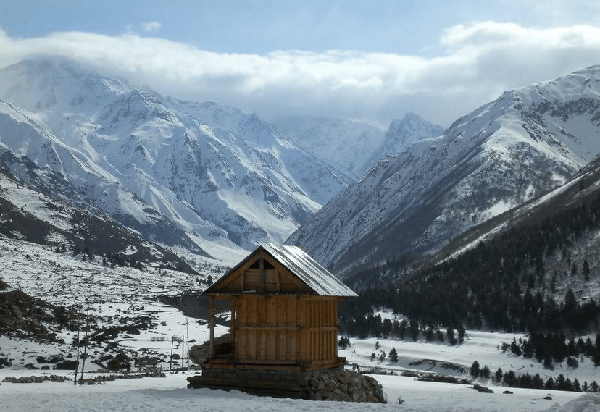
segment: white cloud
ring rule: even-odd
[[[268,119],[285,114],[327,115],[367,120],[385,126],[395,117],[400,117],[407,111],[414,111],[433,121],[447,125],[458,117],[496,97],[505,90],[559,76],[589,65],[600,63],[600,29],[590,26],[578,26],[544,29],[526,28],[513,23],[481,22],[468,25],[459,25],[449,28],[439,42],[444,54],[432,58],[392,54],[334,50],[323,53],[295,51],[275,51],[265,55],[249,54],[222,54],[200,50],[192,45],[136,35],[110,36],[78,32],[56,33],[46,37],[31,39],[10,39],[0,30],[0,65],[9,64],[32,55],[53,54],[69,57],[92,65],[100,71],[123,76],[138,84],[146,84],[164,94],[198,100],[212,100],[255,112]]]
[[[154,21],[152,22],[146,22],[141,24],[141,29],[144,31],[151,31],[160,29],[162,26],[162,24],[158,22]]]

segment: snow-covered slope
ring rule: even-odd
[[[117,178],[92,161],[88,155],[63,143],[48,128],[34,120],[35,115],[27,112],[7,102],[0,101],[0,150],[2,165],[10,170],[14,176],[41,193],[88,210],[92,213],[102,211],[112,216],[116,221],[141,233],[148,238],[160,237],[163,243],[176,245],[200,252],[200,248],[190,240],[188,235],[179,227],[122,185]]]
[[[157,220],[167,221],[183,233],[187,241],[216,256],[227,258],[230,250],[252,249],[257,242],[282,241],[323,204],[351,182],[350,178],[287,139],[254,115],[245,115],[236,109],[209,103],[186,102],[164,97],[153,91],[100,75],[65,60],[44,59],[22,62],[0,70],[0,143],[3,148],[30,159],[38,166],[61,176],[73,186],[75,193],[61,193],[66,197],[81,200],[111,215],[118,221],[158,241],[187,247],[186,243],[166,238],[167,231],[152,225]],[[12,164],[11,171],[21,179],[19,165]]]
[[[184,370],[168,371],[189,366],[188,348],[209,339],[210,330],[206,320],[190,318],[175,308],[160,303],[159,298],[167,296],[180,299],[183,290],[198,294],[204,289],[207,272],[198,277],[153,267],[141,272],[136,269],[104,266],[98,258],[86,261],[67,253],[57,253],[46,247],[0,236],[0,272],[8,288],[1,295],[19,289],[34,298],[41,298],[65,310],[44,307],[44,314],[74,315],[69,311],[79,307],[81,322],[65,322],[61,316],[54,316],[55,322],[44,321],[37,324],[47,329],[48,337],[32,336],[17,338],[24,330],[0,336],[0,395],[4,409],[15,411],[48,410],[78,410],[103,411],[109,409],[155,411],[198,408],[219,411],[272,409],[281,411],[332,410],[365,411],[365,404],[278,399],[248,395],[239,392],[202,389],[188,390],[186,378],[197,371]],[[596,369],[588,356],[576,368],[557,362],[555,370],[544,369],[540,362],[500,351],[500,344],[524,336],[495,332],[468,331],[463,345],[407,339],[372,337],[364,339],[350,338],[351,346],[338,353],[363,371],[378,370],[383,374],[372,375],[383,385],[388,404],[370,404],[369,411],[420,411],[436,409],[442,404],[447,411],[596,411],[600,402],[599,394],[506,387],[489,379],[479,378],[470,383],[457,384],[416,380],[414,376],[435,374],[470,379],[469,368],[475,360],[494,372],[500,367],[504,373],[513,370],[517,376],[528,373],[532,376],[539,374],[544,380],[561,374],[572,381],[576,379],[581,383],[597,380]],[[81,362],[78,377],[91,381],[83,385],[73,385],[74,370],[56,370],[57,362],[51,359],[75,360],[79,350],[74,343],[79,328],[81,341],[90,336],[85,365]],[[138,359],[154,360],[166,377],[140,377],[147,370]],[[109,362],[117,357],[131,367],[118,371],[105,369]],[[14,383],[12,378],[36,377],[49,380],[55,375],[54,381],[39,383]],[[392,362],[389,357],[371,359],[371,353],[390,353],[393,347],[398,351],[399,362]],[[23,299],[7,310],[11,315],[19,313],[29,319],[30,311],[17,311]],[[229,330],[222,316],[214,333],[218,337]],[[389,319],[402,316],[380,309],[376,314]],[[474,390],[474,383],[490,388],[494,393],[484,393]],[[108,378],[104,383],[92,384],[91,379]],[[55,377],[68,379],[59,383]]]
[[[123,260],[127,256],[129,266],[138,262],[144,265],[151,264],[174,268],[191,273],[196,273],[189,264],[167,248],[143,238],[138,233],[124,227],[99,210],[90,211],[74,207],[72,203],[60,201],[41,193],[48,192],[48,179],[54,177],[45,175],[45,171],[38,169],[33,163],[28,163],[26,173],[37,186],[32,187],[22,181],[17,181],[7,170],[0,167],[0,236],[42,244],[47,247],[75,255],[84,253],[89,256],[96,255],[103,256],[106,262],[111,259],[116,263],[125,264]],[[18,163],[19,159],[14,159],[12,153],[0,150],[0,161],[7,164]],[[196,254],[201,261],[207,257],[198,247],[189,251]],[[177,235],[177,228],[166,226],[165,229],[171,229],[173,237]],[[59,184],[50,184],[50,191],[59,188]],[[63,188],[70,189],[67,183]]]
[[[595,66],[555,80],[506,92],[496,100],[459,119],[442,135],[436,138],[422,140],[400,154],[385,159],[372,168],[363,179],[335,198],[287,241],[300,246],[326,266],[337,265],[337,270],[365,262],[371,263],[409,252],[432,252],[467,229],[564,183],[600,151],[600,66]]]

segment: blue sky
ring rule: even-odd
[[[524,0],[470,1],[337,1],[267,1],[263,0],[243,1],[124,1],[0,0],[0,67],[39,54],[56,54],[87,63],[101,72],[125,77],[134,83],[147,85],[164,94],[195,100],[210,100],[238,107],[247,112],[255,112],[268,120],[287,115],[333,116],[367,121],[385,128],[392,119],[412,111],[444,126],[509,89],[559,76],[589,65],[600,63],[600,2],[551,0],[544,2]]]

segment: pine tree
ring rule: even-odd
[[[457,342],[454,336],[454,330],[452,327],[448,327],[447,330],[447,335],[448,341],[450,344],[451,345],[455,345]]]
[[[590,270],[589,265],[587,260],[584,260],[582,270],[582,272],[584,276],[586,281],[589,281],[590,279]]]
[[[471,366],[470,371],[471,376],[475,379],[479,377],[480,371],[480,365],[478,361],[474,361]]]
[[[460,324],[457,330],[458,330],[458,340],[459,344],[462,344],[464,341],[464,339],[466,332],[462,324]]]
[[[499,383],[502,381],[503,373],[502,369],[500,367],[495,373],[495,380],[498,384]]]
[[[511,344],[511,352],[517,356],[521,356],[522,352],[519,344],[517,343],[515,338],[513,338],[513,340]]]
[[[392,348],[392,349],[389,354],[389,358],[393,363],[397,363],[399,360],[397,352],[395,348]]]
[[[544,358],[543,365],[543,366],[545,369],[554,370],[554,367],[552,359],[550,355],[548,355]]]
[[[342,349],[343,350],[347,349],[351,346],[349,338],[347,337],[341,336],[338,343],[338,348]]]

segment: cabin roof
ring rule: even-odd
[[[344,284],[305,252],[297,246],[269,243],[260,245],[255,251],[250,254],[204,292],[208,294],[213,293],[217,293],[219,283],[221,283],[262,250],[269,254],[272,258],[276,260],[311,289],[316,294],[322,296],[330,296],[353,297],[358,295]]]

